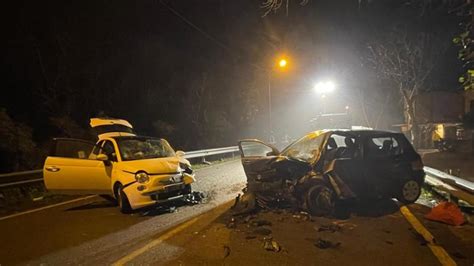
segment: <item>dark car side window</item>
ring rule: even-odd
[[[102,144],[103,146],[104,140],[100,140],[102,141],[99,141],[92,151],[91,156],[92,157],[94,157],[95,158],[99,153],[100,155]]]
[[[108,158],[113,161],[117,161],[116,156],[115,148],[113,144],[110,140],[106,140],[102,148],[101,154],[102,153],[110,157]]]
[[[365,152],[366,158],[386,158],[402,154],[402,150],[398,140],[393,136],[380,136],[376,137],[369,137],[365,144]]]

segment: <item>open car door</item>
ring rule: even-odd
[[[98,155],[101,151],[100,147],[91,142],[74,139],[59,138],[53,140],[53,144],[51,153],[47,158],[44,165],[43,175],[46,188],[51,191],[62,194],[111,194],[111,174],[113,165],[110,161],[98,160]]]
[[[276,148],[270,145],[264,143],[258,140],[252,139],[248,139],[239,141],[238,145],[241,153],[241,158],[243,167],[247,177],[248,187],[250,189],[262,182],[272,182],[277,175],[276,168],[273,167],[273,162],[278,158],[279,152]]]

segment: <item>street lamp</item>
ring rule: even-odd
[[[287,64],[287,60],[285,59],[280,59],[279,63],[279,67],[281,68],[285,68]]]
[[[317,93],[321,95],[325,95],[334,91],[336,87],[334,82],[330,81],[322,81],[324,82],[319,82],[314,85],[314,89]]]
[[[273,70],[273,66],[268,72],[268,98],[269,118],[269,134],[270,134],[269,138],[269,142],[273,142],[274,140],[273,136],[272,135],[272,108],[271,89],[271,81]],[[278,67],[281,71],[286,70],[286,69],[288,65],[288,59],[284,57],[280,57],[278,60]]]
[[[331,93],[335,91],[336,87],[335,83],[331,81],[321,81],[317,83],[316,83],[313,88],[316,93],[320,95],[322,99],[325,99],[327,95],[327,94]],[[322,101],[323,113],[326,113],[326,107],[325,100]]]

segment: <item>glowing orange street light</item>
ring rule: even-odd
[[[268,72],[268,94],[269,122],[269,140],[271,144],[274,141],[272,125],[272,108],[271,85],[272,73],[276,70],[272,69],[271,68]],[[278,66],[281,70],[281,72],[284,72],[288,66],[288,60],[282,56],[277,62]]]

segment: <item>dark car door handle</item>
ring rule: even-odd
[[[243,160],[244,163],[249,163],[253,160]]]
[[[54,166],[51,166],[44,168],[48,171],[53,172],[57,172],[61,169],[59,168]]]

